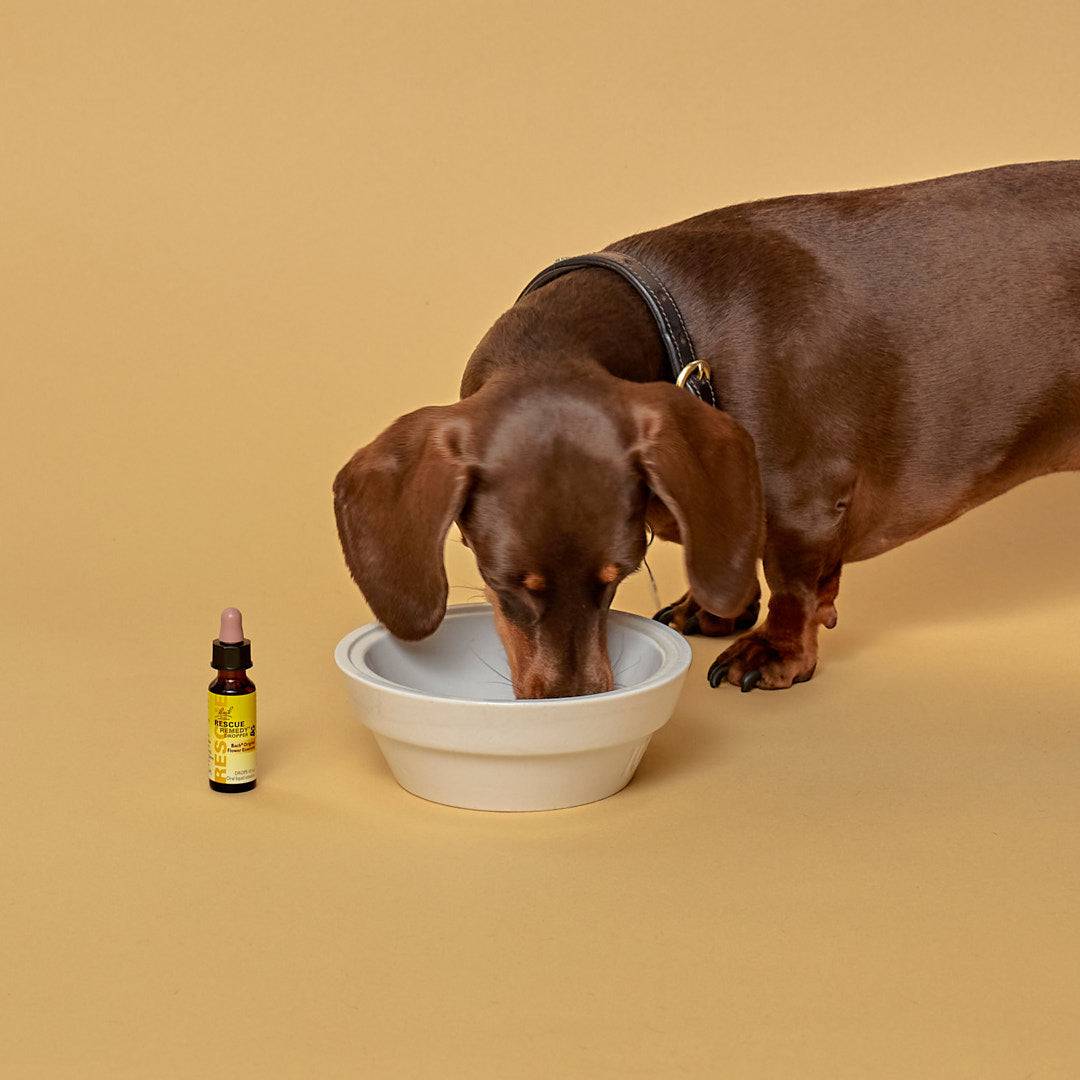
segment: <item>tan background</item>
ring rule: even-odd
[[[1080,1073],[1078,677],[1080,475],[1040,480],[916,544],[845,572],[839,618],[814,683],[779,695],[709,692],[703,674],[719,646],[703,640],[680,708],[625,793],[603,804],[549,815],[489,816],[428,805],[399,791],[348,709],[329,656],[337,637],[369,616],[341,565],[328,492],[337,465],[401,411],[452,398],[469,349],[532,273],[552,259],[725,203],[783,193],[892,183],[1002,162],[1078,156],[1080,7],[1073,3],[580,4],[6,3],[0,18],[3,525],[0,590],[3,750],[0,1054],[6,1076],[741,1077],[1074,1077]],[[260,788],[239,798],[210,795],[204,786],[204,685],[217,611],[228,602],[243,606],[254,642],[260,699]],[[450,577],[464,601],[477,579],[467,552],[451,544]],[[652,559],[665,599],[682,591],[677,551]],[[641,577],[622,592],[621,607],[653,609]]]

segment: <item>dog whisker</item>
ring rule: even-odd
[[[487,598],[481,589],[475,586],[467,585],[450,585],[449,588],[453,590],[467,590],[468,594],[464,599],[477,602],[486,602]]]
[[[617,677],[632,669],[642,663],[640,658],[622,667],[613,668],[613,677]]]
[[[500,671],[487,661],[476,651],[472,649],[472,655],[491,671],[498,676],[501,681],[505,683],[510,683],[511,679],[508,675]]]

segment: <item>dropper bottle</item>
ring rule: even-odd
[[[218,674],[209,687],[208,720],[208,778],[210,788],[217,792],[234,793],[248,791],[256,787],[256,687],[246,674],[252,665],[250,641],[244,637],[241,612],[235,608],[226,608],[221,615],[219,636],[212,643],[212,666]]]

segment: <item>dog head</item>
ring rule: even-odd
[[[756,565],[763,533],[760,486],[752,439],[732,418],[666,383],[633,384],[602,373],[536,385],[510,373],[497,376],[456,405],[426,407],[401,418],[343,466],[333,485],[338,531],[349,570],[377,616],[396,636],[413,641],[433,633],[445,614],[448,591],[442,548],[453,521],[475,556],[506,652],[516,696],[532,698],[569,696],[611,690],[614,678],[606,649],[606,616],[619,583],[642,564],[646,547],[646,518],[657,514],[671,522],[683,547],[690,587],[701,606],[720,616],[737,617],[757,591]]]

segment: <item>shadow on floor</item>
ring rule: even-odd
[[[844,568],[839,601],[839,625],[833,632],[821,631],[823,661],[887,656],[891,638],[904,629],[963,622],[962,632],[977,636],[979,621],[1000,622],[1063,604],[1076,609],[1080,631],[1080,473],[1042,478],[1020,487],[927,536],[873,559]],[[644,787],[711,768],[734,753],[744,723],[796,716],[808,703],[808,694],[822,687],[815,683],[774,694],[755,693],[744,698],[729,686],[712,692],[695,684],[704,678],[710,662],[732,639],[693,637],[695,660],[673,721],[656,735],[633,784]]]
[[[1063,474],[1035,480],[973,511],[937,531],[867,562],[851,564],[844,568],[838,607],[840,618],[836,632],[823,632],[823,645],[834,655],[849,656],[888,637],[893,629],[926,624],[1004,619],[1054,604],[1080,605],[1080,474]]]

